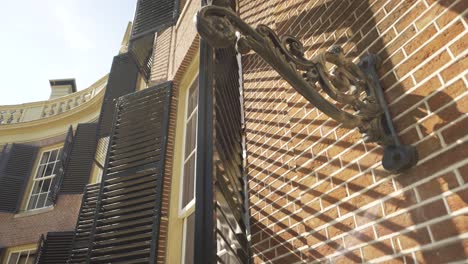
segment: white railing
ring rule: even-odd
[[[103,78],[92,86],[86,89],[61,97],[50,100],[14,105],[8,105],[0,106],[0,125],[12,124],[36,120],[53,116],[63,113],[80,106],[89,101],[97,95],[104,91],[107,83],[107,78]]]

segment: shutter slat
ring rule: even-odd
[[[23,197],[25,186],[28,180],[32,174],[32,170],[37,153],[39,148],[35,146],[22,144],[10,144],[4,150],[2,156],[1,167],[3,167],[0,172],[0,211],[15,213],[18,211],[20,202]]]
[[[97,123],[84,123],[82,124],[78,124],[75,135],[70,152],[70,155],[66,167],[60,190],[60,193],[65,193],[69,194],[76,193],[83,193],[84,187],[88,184],[97,144],[96,136],[97,136]]]
[[[168,27],[174,24],[176,20],[176,15],[175,17],[177,7],[174,0],[138,0],[137,6],[133,23],[132,34],[131,39],[135,39],[143,36],[149,34],[159,31],[163,30]]]
[[[162,186],[162,180],[164,169],[165,148],[167,141],[167,136],[171,83],[167,82],[163,84],[135,93],[120,98],[117,107],[113,130],[111,135],[108,153],[95,216],[89,260],[98,263],[132,263],[137,259],[155,262],[157,245],[159,238],[159,224],[161,220]],[[139,133],[121,133],[121,128],[125,131],[131,128],[135,118],[145,126],[140,126]],[[151,115],[151,119],[138,119],[147,114]],[[143,151],[133,148],[139,145]]]
[[[94,218],[94,213],[96,208],[96,204],[99,188],[99,184],[94,184],[92,185],[87,185],[85,192],[82,199],[82,202],[74,234],[74,239],[72,244],[69,258],[67,263],[82,263],[86,258],[88,250],[89,245],[90,235]]]
[[[68,232],[49,232],[44,240],[40,241],[40,247],[38,250],[37,264],[62,264],[67,262],[68,256],[70,252],[74,234],[73,230]]]
[[[99,122],[99,138],[108,136],[111,130],[115,106],[117,98],[135,91],[138,77],[138,67],[128,53],[124,53],[114,57],[103,101],[101,111]]]
[[[73,140],[73,130],[72,126],[70,126],[63,146],[61,156],[59,159],[58,167],[59,165],[59,170],[56,177],[55,177],[53,181],[48,199],[54,203],[56,202],[58,194],[62,185],[64,176],[66,169],[67,164],[69,160],[71,152]]]

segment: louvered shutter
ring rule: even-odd
[[[75,230],[74,235],[73,241],[69,258],[67,263],[71,264],[74,263],[85,263],[88,252],[88,248],[90,244],[91,234],[92,228],[93,226],[94,216],[99,189],[100,184],[94,184],[92,185],[87,185],[83,196],[79,214]]]
[[[39,148],[35,146],[22,144],[12,144],[5,147],[2,155],[0,176],[0,211],[15,213],[18,211],[20,203],[24,193],[24,189],[28,179],[31,176],[34,163]]]
[[[111,130],[114,113],[114,110],[117,98],[135,91],[138,77],[138,68],[135,62],[127,52],[114,57],[105,93],[100,115],[99,126],[99,138],[108,136]]]
[[[122,97],[118,103],[102,182],[100,188],[92,235],[92,240],[88,263],[156,263],[161,216],[162,188],[169,116],[171,89],[171,81],[145,90]]]
[[[0,261],[5,258],[7,257],[5,256],[6,254],[6,248],[4,247],[0,247]]]
[[[148,34],[150,34],[162,30],[174,24],[176,20],[177,9],[176,0],[139,0],[137,4],[133,25],[131,38],[132,40]]]
[[[46,238],[40,241],[37,255],[36,260],[36,264],[63,264],[67,261],[71,248],[73,237],[74,232],[72,230],[68,232],[48,232]]]
[[[59,193],[71,194],[78,193],[83,193],[84,187],[88,184],[97,143],[96,137],[97,129],[97,123],[84,123],[82,124],[78,124],[71,148],[69,159],[67,163],[66,168]]]
[[[199,121],[197,135],[196,191],[195,218],[195,238],[194,263],[251,263],[251,254],[248,240],[249,226],[248,194],[244,172],[243,147],[244,149],[242,105],[239,78],[239,67],[234,46],[221,49],[212,49],[203,38],[200,43],[199,108]]]
[[[65,168],[69,158],[71,151],[73,139],[73,131],[72,126],[70,126],[66,137],[59,162],[56,166],[58,165],[59,166],[59,170],[56,177],[54,178],[48,198],[48,199],[54,203],[55,203],[61,186],[63,181],[64,174],[66,170]]]

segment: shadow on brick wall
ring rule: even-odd
[[[370,259],[398,254],[397,258],[405,262],[409,262],[416,258],[418,262],[428,263],[452,261],[463,256],[464,248],[462,241],[455,241],[439,246],[431,247],[411,255],[402,250],[434,243],[427,227],[408,228],[448,214],[441,199],[432,201],[423,206],[417,207],[417,197],[412,188],[395,197],[388,199],[388,195],[394,191],[394,186],[377,186],[368,190],[366,183],[362,184],[346,180],[359,173],[366,172],[360,178],[384,178],[389,176],[388,172],[367,165],[351,163],[347,161],[335,162],[325,154],[313,156],[314,163],[322,165],[327,163],[325,173],[314,170],[318,165],[306,169],[296,162],[294,173],[300,176],[315,174],[318,181],[324,180],[334,186],[347,186],[349,193],[363,192],[354,199],[342,202],[347,195],[345,189],[342,197],[299,183],[300,178],[293,179],[290,183],[297,190],[291,195],[286,191],[268,185],[271,181],[290,182],[284,176],[265,168],[270,166],[279,167],[283,165],[281,161],[250,150],[249,154],[258,164],[248,164],[249,174],[262,172],[267,175],[265,179],[249,178],[251,186],[261,186],[270,192],[266,195],[260,191],[253,190],[251,194],[263,203],[251,206],[252,212],[258,212],[251,220],[254,253],[265,263],[276,257],[275,263],[292,263],[305,260],[309,261],[321,259],[337,252],[342,252],[336,259],[352,262],[362,262],[360,249],[365,259]],[[369,8],[368,1],[351,1],[351,6],[346,6],[347,1],[331,0],[325,4],[321,4],[280,21],[276,21],[276,28],[279,35],[287,34],[299,37],[305,42],[306,54],[314,54],[325,50],[334,45],[343,45],[348,57],[357,57],[364,51],[377,53],[383,60],[385,69],[393,69],[395,65],[389,60],[390,55],[385,43],[378,35],[373,12]],[[262,119],[248,118],[247,133],[261,135],[266,143],[255,141],[248,141],[248,148],[265,148],[280,155],[291,154],[297,157],[303,151],[289,150],[269,144],[283,137],[272,131],[251,128],[267,123],[289,129],[297,123],[302,126],[328,126],[332,128],[337,122],[324,120],[290,119],[290,123],[269,123]],[[395,178],[396,184],[402,188],[412,185],[430,174],[426,168],[430,160]],[[435,116],[441,120],[430,129],[421,131],[424,137],[428,138],[432,132],[443,128],[453,121],[453,115],[463,115],[456,105],[452,104]],[[335,144],[343,149],[352,148],[356,142],[330,139],[295,131],[292,136],[310,142],[320,141],[326,145]],[[343,220],[334,224],[324,233],[316,227],[332,222],[339,216],[333,210],[338,207],[342,216],[351,211],[356,219],[356,225],[360,226],[364,223],[375,222],[372,227],[357,230],[354,225]],[[255,55],[246,55],[243,59],[244,65],[248,65],[243,73],[255,73],[272,71],[265,63],[255,63],[260,59]],[[302,200],[304,192],[311,197],[319,197],[325,204],[338,206],[323,212],[312,200]],[[245,84],[263,82],[278,84],[282,79],[278,77],[267,77],[263,78],[245,78]],[[414,112],[407,125],[416,123],[420,119],[428,114],[422,103]],[[443,91],[438,91],[432,96],[444,105],[454,99]],[[392,92],[402,96],[409,87],[403,87],[396,78],[390,85],[395,85]],[[383,200],[381,209],[371,210],[361,210],[362,206],[377,200]],[[359,10],[362,14],[358,19],[351,15],[341,20],[332,15],[339,9],[343,15]],[[271,93],[277,91],[279,87],[260,89],[246,89],[246,101],[250,100],[248,93],[263,92]],[[440,195],[446,191],[436,179],[430,190],[431,195]],[[283,101],[275,96],[270,98],[253,99],[249,102],[272,103]],[[457,228],[450,218],[443,222],[445,228],[456,235]],[[424,96],[409,94],[403,97],[410,103],[423,101]],[[287,111],[262,109],[258,109],[251,112],[262,113],[271,112],[276,115],[288,115]],[[331,177],[328,173],[338,170],[346,166],[346,177]],[[387,215],[405,208],[404,213],[382,220],[382,209]],[[402,139],[405,143],[414,144],[419,139],[405,134]],[[330,232],[337,234],[348,234],[341,240],[329,240]],[[369,143],[365,148],[356,151],[362,156],[375,147]],[[310,248],[312,241],[329,241],[317,247]],[[352,34],[333,36],[334,32],[343,32],[348,28]],[[417,146],[421,152],[428,152],[422,158],[430,154],[422,143]],[[294,10],[298,6],[294,4],[281,11]],[[309,103],[301,102],[287,102],[289,106]],[[426,197],[425,190],[417,188],[420,196]],[[381,160],[382,149],[373,150]],[[354,245],[363,245],[358,249],[346,250]],[[287,206],[288,202],[293,202],[294,210]],[[284,222],[284,216],[290,216],[290,222]],[[261,16],[253,22],[260,22],[265,18]],[[397,125],[398,132],[406,128]],[[459,13],[459,7],[450,7]],[[450,6],[444,0],[440,4]],[[273,199],[271,194],[281,198]],[[466,203],[466,197],[459,197]],[[292,229],[289,224],[296,223]]]

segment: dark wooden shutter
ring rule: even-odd
[[[35,160],[39,148],[35,146],[22,144],[12,144],[5,147],[2,155],[0,176],[0,211],[15,213],[18,211],[20,203],[24,193],[25,186],[32,173],[32,169],[34,165]]]
[[[46,238],[41,237],[39,244],[40,246],[37,251],[36,264],[64,264],[67,260],[70,252],[74,231],[70,231],[68,232],[48,232]]]
[[[119,100],[109,147],[95,215],[91,246],[88,259],[89,263],[156,263],[159,236],[159,229],[161,218],[162,188],[169,116],[170,100],[172,84],[168,82],[123,97]]]
[[[73,139],[73,129],[71,125],[68,130],[67,136],[66,136],[59,163],[55,166],[59,165],[59,169],[57,174],[52,183],[51,189],[49,194],[48,199],[54,203],[55,203],[62,184],[66,168],[65,168],[68,162],[71,152],[72,145]]]
[[[242,106],[239,78],[239,68],[235,48],[231,47],[220,49],[212,49],[202,38],[200,46],[199,105],[199,119],[197,137],[196,185],[195,224],[195,242],[194,263],[198,264],[209,263],[251,263],[250,248],[247,236],[249,229],[248,195],[244,172],[243,147],[244,149]]]
[[[67,263],[71,264],[74,263],[85,263],[88,253],[88,248],[90,244],[91,233],[93,226],[94,216],[99,189],[100,184],[95,184],[91,185],[87,185],[83,196],[80,210],[75,230],[74,235],[73,241],[69,258]]]
[[[99,122],[99,138],[104,137],[109,135],[112,127],[112,121],[113,119],[115,106],[117,98],[135,91],[138,78],[138,68],[135,62],[127,52],[114,57],[103,101]]]
[[[97,123],[84,123],[82,124],[78,124],[72,145],[69,158],[66,167],[60,191],[60,193],[70,194],[79,193],[83,193],[85,187],[88,183],[91,171],[97,143]]]
[[[176,0],[139,0],[137,4],[133,25],[131,39],[135,39],[145,35],[153,33],[164,29],[174,24],[176,19],[177,7]]]

